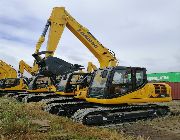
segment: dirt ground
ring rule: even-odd
[[[110,126],[109,127],[109,128],[114,129],[120,132],[122,132],[122,131],[126,134],[131,135],[137,137],[141,136],[142,137],[149,140],[180,140],[180,101],[174,101],[166,104],[171,107],[170,108],[172,113],[171,115],[163,118],[157,118],[152,120],[140,121],[132,123],[127,123],[122,125]]]

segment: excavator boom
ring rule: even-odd
[[[90,31],[77,22],[65,9],[64,7],[55,7],[52,12],[50,17],[47,23],[49,23],[46,25],[50,26],[49,36],[47,46],[47,50],[50,51],[55,51],[58,45],[60,39],[65,27],[66,27],[83,43],[98,60],[100,64],[100,68],[104,68],[110,66],[117,66],[118,61],[117,60],[113,52],[108,49],[101,44],[90,32]],[[51,56],[54,54],[46,54],[46,58],[47,56]]]

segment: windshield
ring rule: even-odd
[[[58,85],[59,86],[66,86],[68,79],[68,77],[67,76],[63,76],[61,80]]]
[[[115,72],[113,78],[112,84],[122,84],[129,83],[131,80],[131,73],[126,70],[118,70],[116,71]]]
[[[19,85],[20,82],[19,79],[13,78],[15,79],[11,78],[13,79],[9,78],[11,79],[5,79],[1,81],[1,87],[7,87],[7,88],[12,86],[16,86]]]
[[[69,78],[68,77],[70,76],[68,75],[69,76],[65,75],[63,76],[62,77],[60,81],[57,85],[58,91],[64,91],[68,80]]]
[[[33,89],[46,88],[48,84],[49,85],[52,85],[53,84],[50,78],[51,77],[47,77],[40,76],[36,77],[33,77],[31,80],[31,81],[28,86],[29,86],[29,89]]]
[[[78,81],[83,79],[83,75],[73,75],[70,82],[72,84],[76,84]]]
[[[16,79],[6,79],[5,82],[6,85],[14,84]]]
[[[99,70],[95,72],[95,76],[93,80],[92,86],[90,87],[100,87],[101,88],[106,86],[107,77],[108,75],[108,71],[106,70]],[[107,74],[106,75],[102,77],[102,75],[104,71],[107,71]]]
[[[37,85],[44,84],[51,85],[52,83],[51,84],[51,79],[48,77],[38,77],[38,78],[36,82]]]

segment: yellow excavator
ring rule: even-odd
[[[65,27],[66,27],[85,45],[98,60],[100,64],[100,69],[98,69],[94,72],[89,85],[86,95],[86,101],[73,102],[69,102],[51,103],[46,106],[45,110],[52,113],[73,118],[76,121],[84,124],[93,125],[99,125],[108,123],[112,123],[130,121],[138,119],[160,116],[163,116],[169,113],[169,108],[166,106],[157,105],[152,103],[168,102],[172,100],[171,95],[171,87],[164,83],[147,83],[146,69],[139,67],[131,67],[117,66],[117,60],[113,52],[103,46],[86,28],[81,25],[66,11],[64,7],[55,7],[52,12],[51,16],[47,23],[48,26],[51,26],[51,35],[53,36],[48,41],[55,45],[50,46],[55,50],[57,46],[59,40]],[[53,22],[51,21],[53,18]]]

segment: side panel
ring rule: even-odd
[[[162,85],[166,85],[168,86],[167,88],[169,87],[169,90],[167,90],[167,94],[169,94],[169,98],[168,96],[166,97],[157,97],[155,91],[154,85],[150,83],[146,84],[143,88],[140,88],[140,89],[126,95],[119,97],[110,99],[106,99],[90,98],[86,98],[86,101],[91,102],[105,104],[123,104],[125,103],[130,104],[139,103],[137,104],[142,103],[151,103],[164,102],[168,102],[172,100],[170,92],[170,88],[167,84],[162,83]]]

